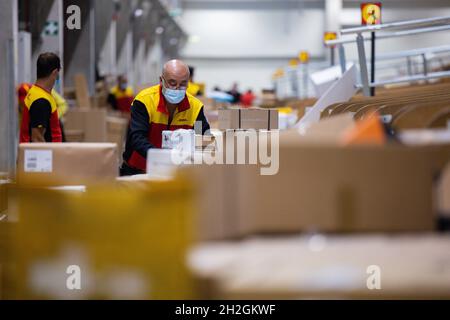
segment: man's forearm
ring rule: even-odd
[[[37,143],[46,142],[45,139],[45,133],[46,129],[42,127],[40,128],[32,128],[31,133],[31,141]]]
[[[150,129],[150,122],[148,113],[145,106],[141,101],[135,100],[132,107],[131,114],[130,126],[129,131],[129,142],[134,150],[136,150],[142,157],[146,158],[148,149],[155,147],[150,143],[148,137],[148,133]]]

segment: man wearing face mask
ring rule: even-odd
[[[120,169],[120,175],[132,175],[145,173],[147,152],[151,148],[161,148],[162,142],[162,131],[166,130],[189,129],[194,129],[194,125],[197,121],[202,123],[202,132],[196,132],[196,134],[205,134],[210,128],[209,124],[204,114],[203,105],[201,101],[186,92],[189,80],[189,68],[185,63],[179,60],[171,60],[164,65],[163,71],[160,77],[160,84],[146,89],[142,91],[138,94],[133,102],[131,109],[131,120],[127,135],[126,146],[125,151],[123,155],[124,161]]]
[[[24,100],[21,125],[20,130],[20,143],[29,142],[62,142],[62,135],[57,108],[57,103],[52,95],[52,90],[58,77],[61,66],[59,57],[53,53],[43,53],[38,57],[37,64],[37,78],[36,82],[29,90]]]
[[[134,98],[134,93],[132,88],[128,84],[127,78],[123,75],[120,75],[117,80],[117,85],[112,88],[108,96],[108,102],[114,110],[118,110],[124,113],[130,113],[130,106]]]

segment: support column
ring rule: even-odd
[[[44,52],[52,52],[57,54],[63,62],[64,50],[64,29],[63,0],[54,0],[52,4],[40,36],[40,41],[35,45],[33,47],[31,66],[31,82],[36,81],[36,62],[39,55]],[[54,87],[58,92],[62,92],[64,77],[64,65],[63,67],[59,87]]]
[[[98,66],[100,75],[105,76],[109,75],[113,75],[113,76],[117,75],[117,63],[116,46],[117,48],[116,39],[116,29],[117,25],[116,21],[112,21],[109,27],[108,33],[103,47],[100,53],[99,57]]]
[[[3,66],[0,75],[0,114],[0,171],[7,172],[14,174],[15,170],[18,136],[18,115],[15,88],[17,84],[17,55],[18,23],[18,4],[17,0],[11,0],[7,1],[0,1],[0,20],[2,24],[2,28],[0,28],[0,65]]]
[[[341,28],[341,23],[340,19],[343,6],[342,0],[325,0],[325,31],[334,32],[339,32]],[[326,57],[329,62],[331,59],[331,51],[326,48],[325,53]],[[335,56],[337,48],[333,49]]]
[[[73,78],[75,74],[80,73],[84,74],[87,80],[90,95],[92,96],[95,91],[95,71],[96,67],[95,54],[95,21],[93,0],[64,0],[64,10],[71,5],[76,5],[80,7],[81,15],[81,29],[70,30],[66,28],[64,34],[65,38],[64,47],[64,62],[63,67],[65,70],[64,78],[67,86],[74,86]]]
[[[119,56],[118,63],[118,73],[126,75],[129,85],[135,86],[134,80],[133,63],[133,34],[132,30],[129,30],[126,35],[124,43]]]

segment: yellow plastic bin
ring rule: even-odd
[[[192,191],[190,185],[183,181],[176,180],[161,182],[149,182],[144,189],[141,184],[136,188],[119,188],[113,185],[106,187],[87,187],[86,192],[68,192],[38,188],[18,187],[19,224],[11,239],[12,257],[17,267],[10,278],[9,298],[34,299],[187,299],[197,298],[194,283],[186,267],[186,253],[193,240],[192,228],[193,224]]]

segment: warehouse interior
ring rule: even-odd
[[[448,0],[386,0],[373,2],[353,0],[0,0],[0,254],[0,300],[45,299],[219,300],[380,299],[450,299],[450,4]]]

